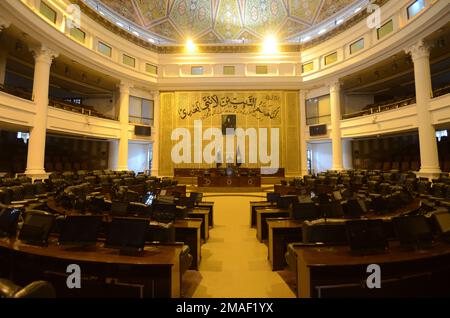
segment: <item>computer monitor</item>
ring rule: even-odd
[[[388,248],[388,241],[385,233],[383,220],[374,219],[372,220],[354,220],[346,222],[346,228],[348,240],[352,252],[358,254],[369,254],[385,252]]]
[[[267,192],[266,194],[266,198],[268,202],[273,203],[277,203],[279,198],[280,198],[280,194],[275,192]]]
[[[303,221],[308,220],[313,220],[320,219],[320,215],[319,210],[314,202],[302,202],[298,203],[294,203],[292,207],[292,213],[291,217],[295,220],[299,220]]]
[[[185,207],[189,209],[193,209],[195,206],[195,198],[187,197],[181,197],[177,199],[176,204],[177,206],[181,206]]]
[[[152,219],[159,222],[172,222],[176,220],[177,212],[177,208],[175,204],[166,204],[154,203],[152,207]]]
[[[143,198],[142,203],[143,203],[148,206],[151,206],[153,203],[153,201],[156,197],[154,193],[152,192],[148,192]]]
[[[437,213],[433,214],[433,218],[439,230],[441,237],[447,240],[450,239],[450,213],[446,212],[440,212],[442,213]]]
[[[174,204],[176,199],[176,197],[175,196],[171,196],[165,195],[167,196],[159,196],[158,199],[158,203],[170,204]]]
[[[19,234],[19,240],[20,240],[33,245],[46,245],[48,241],[48,237],[53,226],[56,218],[52,215],[43,214],[27,213],[23,224]]]
[[[127,214],[128,207],[129,203],[128,202],[118,201],[112,201],[111,208],[111,215],[114,216],[126,216]]]
[[[360,199],[353,199],[354,198],[347,200],[347,201],[344,206],[344,214],[346,217],[357,218],[361,217],[367,213],[367,208],[364,200]]]
[[[15,236],[16,234],[17,224],[21,213],[20,209],[14,208],[5,208],[0,211],[0,237],[3,236]]]
[[[283,209],[287,209],[293,204],[297,202],[298,202],[298,197],[295,195],[285,195],[279,197],[277,203],[277,207]]]
[[[67,216],[65,219],[60,233],[59,244],[64,245],[92,245],[96,244],[97,239],[102,223],[102,216]]]
[[[105,247],[118,249],[125,250],[143,250],[145,245],[146,237],[149,226],[149,222],[147,219],[131,218],[122,218],[116,217],[113,218],[108,230],[107,237],[105,244]]]
[[[202,202],[203,197],[203,193],[195,192],[191,192],[190,197],[193,198],[191,197],[195,198],[195,202],[198,203]]]
[[[428,248],[432,246],[433,240],[433,235],[431,227],[426,217],[422,215],[414,215],[410,216],[405,216],[393,218],[392,221],[394,226],[395,232],[398,237],[400,241],[401,246],[406,249],[419,249]]]

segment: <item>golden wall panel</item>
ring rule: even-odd
[[[271,128],[279,128],[279,159],[280,167],[285,167],[287,176],[300,174],[299,119],[298,91],[239,91],[235,92],[229,91],[196,91],[188,92],[183,91],[179,92],[161,92],[160,135],[160,175],[173,175],[173,168],[211,168],[216,164],[198,163],[194,162],[194,120],[201,120],[203,132],[209,128],[222,128],[222,115],[236,114],[236,127],[244,129],[253,128],[257,130],[257,142],[260,142],[259,128],[268,128],[268,151],[270,156],[272,150],[270,146],[271,142]],[[171,140],[171,133],[176,128],[187,128],[191,135],[191,146],[192,162],[188,163],[174,164],[171,159],[171,151],[176,142]],[[241,166],[256,168],[266,165],[259,163],[249,163],[250,153],[250,145],[249,138],[245,140],[245,150],[238,148],[241,156],[245,155],[245,162]],[[226,151],[225,146],[221,153],[222,160],[226,160]],[[235,160],[237,156],[238,146],[234,141]],[[203,148],[209,144],[210,140],[203,140]],[[257,149],[257,156],[259,160],[259,154]]]

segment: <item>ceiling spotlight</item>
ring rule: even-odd
[[[344,19],[340,18],[342,19],[340,19],[336,21],[336,25],[339,25],[343,23],[344,21]]]
[[[196,46],[192,40],[193,39],[188,39],[186,43],[186,48],[187,52],[191,53],[195,52],[197,47]]]
[[[324,34],[327,30],[326,28],[322,29],[317,33],[320,35]]]
[[[302,41],[302,42],[306,42],[310,40],[311,38],[311,36],[307,36],[303,38]]]
[[[263,53],[268,54],[274,54],[278,52],[278,43],[276,39],[273,35],[270,35],[266,37],[263,43],[263,47],[262,49]]]

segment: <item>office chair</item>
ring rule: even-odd
[[[48,282],[44,281],[39,281],[33,282],[28,285],[24,287],[21,287],[8,280],[4,279],[0,279],[0,298],[55,298],[56,294],[54,289],[52,285]]]

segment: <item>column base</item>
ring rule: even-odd
[[[119,171],[129,171],[128,167],[126,166],[119,167],[121,166],[118,167],[114,170]]]
[[[47,173],[45,170],[41,169],[31,169],[25,171],[25,175],[33,179],[33,180],[40,179],[46,179],[49,177],[50,173]]]
[[[439,177],[441,173],[442,172],[440,168],[421,168],[420,171],[416,172],[415,173],[417,177],[421,177],[431,179],[429,180],[434,179]]]
[[[159,176],[159,170],[151,170],[151,176]]]
[[[343,171],[346,170],[342,167],[332,167],[331,170],[334,171]]]

